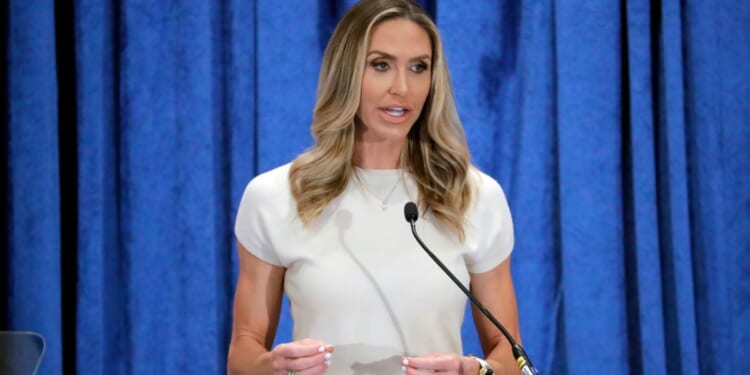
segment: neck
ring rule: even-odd
[[[361,168],[368,169],[398,169],[400,162],[401,152],[405,142],[383,141],[355,141],[354,163]]]

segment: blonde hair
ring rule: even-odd
[[[356,115],[360,104],[360,93],[367,52],[374,27],[385,21],[402,18],[414,22],[426,31],[430,38],[432,47],[432,77],[430,90],[421,114],[409,133],[400,157],[400,167],[413,176],[419,191],[418,205],[423,213],[430,209],[438,221],[444,224],[463,241],[464,235],[464,217],[471,201],[472,189],[469,177],[470,159],[463,128],[457,114],[448,72],[445,62],[439,33],[436,26],[422,8],[411,0],[364,0],[352,7],[338,24],[325,51],[320,71],[317,98],[311,129],[315,144],[293,161],[289,175],[292,194],[296,201],[298,216],[306,226],[320,215],[328,204],[343,192],[355,170],[353,163]]]

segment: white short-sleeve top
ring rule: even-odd
[[[288,178],[290,163],[255,177],[247,186],[241,201],[235,225],[236,237],[243,247],[265,262],[286,268],[284,290],[288,297],[294,322],[293,339],[312,338],[322,340],[335,346],[329,374],[401,374],[400,357],[440,352],[462,353],[460,330],[467,300],[463,294],[421,248],[412,236],[410,226],[404,217],[403,206],[410,201],[416,202],[417,188],[413,178],[399,170],[358,169],[342,194],[332,201],[314,222],[305,227],[297,216],[295,201],[291,195]],[[451,271],[468,287],[469,273],[481,273],[493,269],[510,255],[513,245],[513,224],[504,193],[495,180],[473,167],[470,173],[477,189],[465,223],[465,240],[461,242],[429,213],[421,213],[416,225],[420,237]]]

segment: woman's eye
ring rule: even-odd
[[[371,65],[375,70],[380,71],[384,71],[388,69],[389,67],[387,63],[385,62],[379,61],[375,61],[377,62],[372,62]]]
[[[417,73],[421,73],[427,70],[428,68],[426,64],[422,63],[414,65],[411,68],[412,71]]]

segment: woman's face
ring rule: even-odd
[[[430,89],[431,81],[431,62],[432,52],[430,39],[426,31],[414,22],[404,19],[396,19],[383,22],[374,29],[368,50],[361,90],[361,98],[358,114],[361,124],[357,128],[357,136],[359,141],[404,141],[410,129],[419,117]]]

